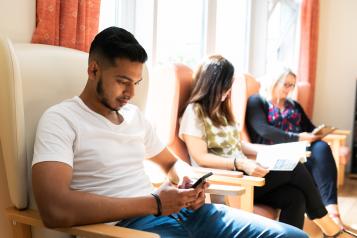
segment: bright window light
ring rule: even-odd
[[[165,64],[175,62],[184,63],[193,66],[200,61],[203,55],[203,17],[204,5],[202,0],[169,0],[171,1],[163,0],[158,0],[157,19],[156,65]]]
[[[248,32],[248,21],[249,10],[248,1],[226,0],[217,0],[216,31],[216,52],[221,54],[233,63],[238,73],[246,70],[247,66],[246,64],[247,60],[248,48],[247,36]]]
[[[298,53],[296,49],[298,45],[298,21],[300,2],[293,0],[270,0],[269,3],[268,26],[267,31],[267,48],[266,52],[267,72],[271,71],[275,67],[277,63],[285,65],[293,69],[295,69],[297,65]]]

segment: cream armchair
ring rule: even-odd
[[[1,81],[0,92],[0,137],[1,151],[0,158],[4,161],[10,196],[13,207],[8,208],[6,212],[12,225],[14,237],[51,237],[55,238],[76,235],[83,237],[106,237],[139,238],[159,237],[157,234],[102,224],[72,227],[73,228],[50,230],[45,228],[37,211],[31,188],[31,165],[34,140],[37,124],[42,113],[49,107],[65,99],[79,94],[87,79],[87,66],[88,54],[80,51],[60,47],[35,44],[14,44],[8,39],[0,36],[0,77]],[[137,105],[145,112],[149,85],[147,69],[144,67],[143,81],[136,89],[135,96],[131,102]],[[244,188],[237,186],[226,186],[219,184],[211,187],[207,192],[230,196],[237,196],[244,193]],[[154,185],[159,185],[162,181],[154,181]],[[158,174],[149,171],[153,177]]]
[[[35,44],[14,44],[5,37],[0,37],[0,138],[2,155],[0,155],[4,162],[10,196],[13,207],[7,209],[7,216],[11,221],[14,237],[69,237],[64,232],[71,235],[80,235],[84,237],[160,237],[156,234],[102,224],[75,227],[67,229],[59,229],[61,232],[45,229],[37,211],[31,191],[31,178],[30,169],[33,152],[34,137],[38,120],[42,114],[48,107],[61,101],[79,94],[87,80],[86,69],[88,54],[76,50],[59,47]],[[138,93],[139,97],[133,100],[144,110],[148,85],[148,80],[143,80]],[[143,77],[147,79],[147,71]]]

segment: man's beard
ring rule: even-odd
[[[110,106],[109,101],[105,96],[104,90],[103,89],[103,85],[102,78],[100,78],[96,88],[96,93],[97,91],[98,98],[101,104],[110,110],[113,111],[117,112],[120,109],[118,108],[112,108],[114,107]]]

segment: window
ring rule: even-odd
[[[236,71],[241,72],[247,70],[247,60],[249,51],[248,42],[248,29],[249,3],[248,1],[226,0],[217,0],[216,27],[216,31],[215,38],[216,36],[215,48],[216,52],[224,56],[234,64]]]
[[[279,63],[290,67],[291,68],[295,69],[297,66],[299,39],[298,38],[297,30],[299,10],[300,3],[298,1],[290,0],[269,0],[268,16],[267,37],[266,62],[266,70],[269,71],[274,68],[274,64]]]
[[[221,54],[227,58],[234,64],[237,73],[249,72],[258,77],[270,71],[278,63],[286,65],[293,69],[297,69],[299,44],[299,12],[301,0],[188,0],[106,0],[101,2],[100,30],[111,25],[123,27],[132,32],[148,52],[149,58],[147,65],[151,67],[163,64],[177,62],[187,64],[193,68],[208,54]]]
[[[202,0],[198,0],[194,1],[190,0],[173,0],[169,1],[165,0],[158,0],[157,21],[157,25],[156,64],[162,64],[174,62],[181,62],[193,66],[200,61],[203,55],[203,24],[204,4]]]
[[[247,70],[247,62],[248,52],[247,42],[249,7],[249,0],[194,0],[121,0],[117,1],[113,0],[102,1],[100,21],[100,30],[111,25],[116,25],[125,28],[134,34],[147,51],[149,55],[149,67],[167,63],[178,62],[186,64],[194,68],[206,55],[215,53],[221,54],[229,59],[236,67],[240,71]]]
[[[292,68],[293,70],[297,68],[299,44],[299,20],[300,0],[251,0],[251,12],[249,32],[250,39],[249,40],[248,69],[249,72],[258,77],[270,72],[277,64],[283,64]]]
[[[291,65],[297,59],[295,49],[297,45],[296,36],[299,2],[298,0],[189,0],[106,0],[102,1],[100,21],[100,28],[103,29],[111,25],[122,27],[133,33],[146,50],[149,56],[147,64],[150,73],[155,72],[154,67],[175,62],[186,64],[195,70],[197,64],[201,62],[202,58],[211,54],[221,54],[233,63],[237,75],[247,71],[258,77],[263,74],[278,60]],[[163,117],[171,117],[168,113],[162,112],[161,108],[166,108],[163,101],[159,103],[151,103],[152,107],[145,112],[147,117],[153,121],[159,136],[164,143],[168,141],[167,134],[164,128],[169,128],[171,120]],[[155,85],[161,85],[161,88],[171,88],[163,86],[170,81],[160,82],[155,77],[151,77],[148,101],[151,101],[150,95],[154,95],[158,89]],[[174,93],[165,90],[164,94],[170,95]],[[155,121],[160,121],[160,125],[155,125]],[[154,120],[158,115],[161,120]]]

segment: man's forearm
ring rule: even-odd
[[[51,227],[67,227],[77,225],[81,225],[97,223],[112,222],[127,218],[143,216],[151,214],[156,214],[157,210],[157,206],[155,200],[151,195],[131,198],[112,198],[83,192],[71,191],[62,194],[63,200],[61,197],[57,197],[57,199],[53,200],[44,206],[39,206],[40,210],[41,216],[46,226]]]

